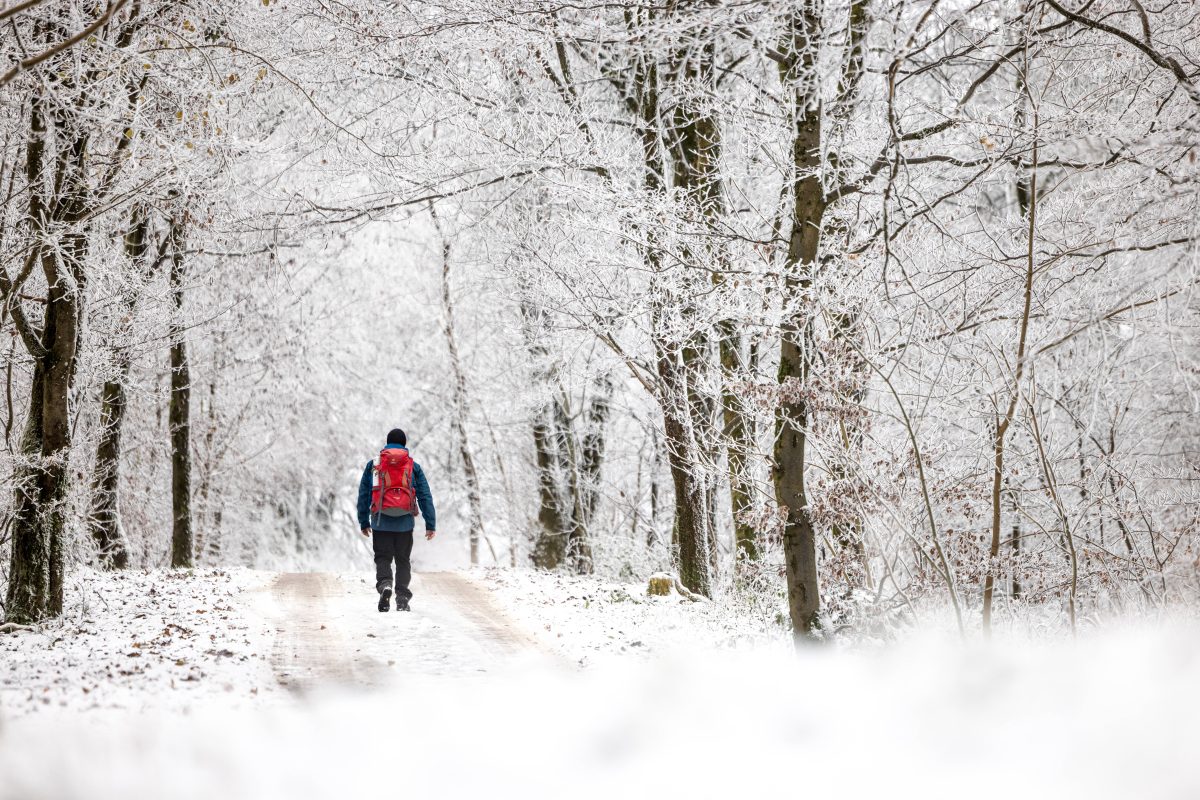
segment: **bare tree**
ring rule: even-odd
[[[465,372],[457,345],[451,283],[451,245],[434,206],[430,204],[430,214],[441,241],[441,295],[444,320],[443,330],[450,358],[452,387],[451,422],[463,467],[465,481],[467,485],[470,563],[474,565],[479,564],[479,543],[483,533],[482,490],[466,428],[468,404]],[[492,555],[494,562],[497,556],[493,550]]]

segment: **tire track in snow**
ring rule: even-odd
[[[424,589],[443,603],[454,608],[475,631],[475,637],[499,655],[512,655],[531,652],[544,652],[539,644],[503,614],[483,588],[459,574],[450,572],[423,573],[421,582]]]
[[[293,691],[304,692],[323,685],[378,685],[383,667],[374,659],[349,646],[343,634],[343,626],[334,624],[329,601],[339,582],[337,576],[323,573],[283,573],[276,578],[271,587],[278,612],[275,627],[276,636],[271,661],[276,678],[281,685]]]
[[[416,573],[412,584],[414,612],[377,612],[373,587],[365,578],[324,573],[282,573],[270,586],[275,637],[271,663],[277,682],[297,694],[330,687],[379,688],[402,676],[447,675],[472,675],[504,668],[526,658],[551,655],[498,609],[484,589],[456,572]]]

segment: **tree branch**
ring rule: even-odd
[[[91,24],[75,35],[53,46],[39,54],[20,61],[0,78],[0,88],[16,78],[20,73],[28,70],[68,49],[97,31],[110,21],[116,12],[126,4],[128,0],[112,0],[108,5],[104,13]]]
[[[41,333],[26,317],[18,295],[18,290],[31,271],[41,248],[33,247],[16,281],[10,279],[6,269],[0,267],[0,298],[4,303],[30,356],[35,359],[43,358],[46,352],[41,342]]]
[[[10,17],[29,9],[42,3],[45,0],[27,0],[17,4],[10,8],[0,10],[0,23]]]
[[[1141,40],[1123,30],[1067,9],[1055,0],[1046,0],[1048,5],[1064,17],[1084,27],[1103,32],[1129,43],[1145,55],[1159,67],[1172,73],[1194,104],[1200,107],[1200,91],[1176,59],[1162,54],[1150,45],[1148,32],[1146,41]]]

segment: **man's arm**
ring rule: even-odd
[[[423,471],[419,465],[414,464],[413,485],[419,509],[422,517],[424,518],[427,538],[431,538],[436,530],[436,514],[431,492]]]
[[[368,535],[370,530],[369,526],[372,480],[372,462],[369,461],[360,481],[357,506],[357,514],[360,528],[364,535]]]

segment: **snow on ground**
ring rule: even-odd
[[[227,706],[256,702],[278,691],[269,666],[271,635],[268,625],[244,600],[261,589],[273,575],[243,570],[152,571],[104,572],[81,570],[71,577],[68,609],[62,618],[34,630],[0,634],[0,724],[39,709],[68,709],[72,711],[161,709],[181,712],[217,702]]]
[[[382,692],[317,696],[304,703],[257,711],[204,710],[187,718],[165,714],[132,716],[122,725],[90,723],[85,715],[67,728],[38,715],[19,721],[0,746],[0,797],[13,800],[139,798],[311,799],[332,797],[555,798],[670,797],[709,798],[780,796],[862,798],[1089,798],[1191,800],[1200,794],[1200,776],[1193,763],[1200,744],[1200,708],[1195,681],[1200,665],[1197,631],[1110,635],[1093,641],[1022,651],[905,646],[871,658],[829,650],[799,655],[698,651],[649,662],[610,663],[588,671],[528,669],[480,678],[418,677]]]
[[[474,677],[549,657],[533,640],[499,612],[484,588],[456,573],[415,574],[412,584],[415,612],[378,614],[373,576],[320,573],[287,573],[278,577],[260,608],[275,620],[276,638],[272,659],[278,680],[291,689],[304,692],[334,687],[385,688],[423,676]]]
[[[482,568],[470,572],[472,578],[487,588],[504,613],[521,623],[547,647],[579,666],[588,666],[609,658],[650,657],[681,648],[763,648],[790,649],[790,640],[783,627],[769,627],[727,603],[692,602],[673,592],[667,596],[649,596],[646,581],[635,583],[612,582],[597,577],[491,568]]]
[[[633,601],[637,589],[592,579],[480,571],[471,586],[460,576],[420,576],[414,615],[375,614],[361,579],[333,576],[277,580],[265,594],[246,573],[208,573],[173,584],[163,573],[128,578],[132,585],[173,596],[176,608],[154,621],[159,630],[209,601],[245,629],[225,638],[261,654],[253,633],[288,620],[272,649],[276,675],[311,656],[309,675],[352,679],[310,683],[300,695],[260,692],[253,704],[221,702],[221,679],[245,690],[262,679],[263,659],[217,657],[203,670],[211,690],[195,690],[186,715],[169,687],[173,654],[190,659],[218,644],[208,611],[192,626],[191,649],[162,653],[141,676],[119,676],[104,708],[122,704],[128,711],[87,712],[92,694],[71,693],[59,681],[147,657],[129,657],[124,640],[144,641],[145,596],[125,587],[107,600],[121,631],[93,635],[96,651],[70,644],[71,661],[44,653],[67,644],[62,634],[88,623],[69,621],[58,635],[5,637],[4,666],[18,651],[20,675],[55,669],[49,706],[26,699],[0,729],[0,800],[171,798],[298,800],[334,797],[556,798],[793,796],[859,798],[1056,798],[1190,800],[1200,796],[1200,773],[1193,764],[1200,747],[1200,627],[1186,625],[1094,630],[1073,641],[1027,644],[950,643],[939,634],[873,650],[822,646],[796,655],[765,630],[741,636],[734,612],[671,598]],[[525,640],[529,650],[550,642],[566,664],[514,657]],[[346,689],[373,669],[388,676],[368,689]],[[506,617],[518,618],[539,641],[511,629]],[[109,625],[93,605],[87,616],[98,629]]]

